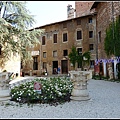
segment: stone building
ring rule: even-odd
[[[120,15],[120,2],[113,2],[113,8],[112,7],[112,1],[110,2],[95,2],[91,8],[91,12],[93,10],[97,12],[97,16],[96,21],[97,27],[96,32],[97,32],[98,48],[98,58],[106,58],[106,55],[104,49],[104,40],[106,35],[105,31],[106,33],[106,28],[108,28],[110,23],[111,23],[113,19],[111,18],[114,17],[114,19]],[[113,11],[111,10],[113,9]]]
[[[70,53],[72,45],[75,45],[80,54],[81,52],[83,53],[89,50],[91,51],[91,56],[92,56],[89,68],[94,69],[94,67],[96,72],[96,66],[94,66],[94,60],[95,62],[97,58],[98,59],[108,59],[108,58],[105,53],[104,48],[104,41],[106,34],[105,32],[111,21],[120,15],[120,2],[93,2],[75,1],[75,12],[73,8],[70,7],[73,7],[69,5],[66,7],[71,9],[67,10],[67,20],[41,26],[36,28],[37,29],[45,29],[45,34],[40,37],[41,44],[37,47],[36,48],[36,54],[37,55],[33,54],[33,58],[34,58],[32,65],[31,63],[31,68],[26,71],[32,70],[32,76],[34,72],[36,72],[35,74],[39,75],[46,71],[50,74],[54,74],[54,70],[60,67],[61,69],[60,74],[68,73],[68,71],[73,69],[68,57],[69,52]],[[98,65],[97,67],[99,74],[105,75],[106,77],[108,73],[107,68],[107,64],[103,63],[99,63],[99,67]],[[116,64],[113,63],[114,76],[116,76]],[[75,18],[74,17],[74,12],[76,13]],[[76,68],[80,67],[77,64]],[[34,50],[33,53],[35,53]]]
[[[113,20],[114,22],[116,18],[120,16],[120,2],[118,1],[111,1],[107,2],[94,2],[94,4],[92,6],[90,10],[91,10],[91,12],[93,11],[97,13],[96,20],[96,29],[97,27],[96,32],[97,48],[98,49],[97,52],[97,58],[100,59],[111,59],[112,57],[111,55],[111,58],[109,58],[107,57],[105,52],[104,49],[104,41],[106,34],[106,30],[109,26],[109,25]],[[103,75],[106,76],[107,76],[108,72],[107,70],[108,66],[108,64],[107,64],[103,62],[104,63],[99,64],[101,65],[100,73],[101,71]],[[113,70],[115,78],[116,78],[116,63],[113,63],[112,66],[113,66]]]
[[[96,35],[96,16],[92,14],[89,14],[89,15],[73,18],[58,22],[49,24],[35,28],[36,29],[45,29],[45,33],[41,36],[40,35],[40,39],[41,45],[40,43],[39,47],[36,47],[36,51],[40,51],[39,52],[39,53],[33,55],[33,62],[31,65],[32,75],[34,75],[33,73],[37,72],[37,75],[40,75],[46,72],[46,70],[49,75],[54,74],[55,74],[55,69],[56,71],[59,66],[60,68],[60,73],[63,74],[67,74],[68,72],[69,71],[73,69],[73,67],[69,60],[68,56],[71,51],[72,46],[74,45],[79,53],[83,53],[89,51],[91,52],[91,59],[89,68],[93,70],[94,68],[94,61],[96,58],[96,39],[95,41]],[[76,65],[76,69],[79,68],[79,65]],[[34,48],[32,52],[34,52],[35,51]]]

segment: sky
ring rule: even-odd
[[[34,19],[36,23],[32,26],[35,27],[37,27],[52,23],[58,22],[60,21],[67,20],[67,8],[68,4],[72,5],[73,8],[75,8],[75,1],[26,1],[27,3],[26,2],[26,7],[29,12],[30,15],[34,15]]]

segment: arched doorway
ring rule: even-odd
[[[117,63],[116,66],[116,68],[118,79],[120,79],[120,63]]]

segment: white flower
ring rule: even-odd
[[[46,97],[43,99],[47,99],[47,97]]]
[[[62,96],[62,93],[61,92],[57,93],[61,96]]]
[[[55,88],[58,89],[58,86],[56,84]]]

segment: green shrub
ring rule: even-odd
[[[120,81],[119,77],[118,79],[115,79],[109,80],[109,77],[107,77],[101,76],[101,80],[104,80],[114,82],[120,82]],[[96,80],[100,80],[100,76],[98,75],[94,75],[93,74],[92,79]],[[120,75],[119,73],[118,75]]]
[[[52,77],[54,78],[47,78],[45,79],[41,78],[37,79],[39,78],[33,80],[33,81],[22,84],[11,89],[10,96],[11,96],[11,100],[22,103],[42,103],[55,104],[62,103],[68,101],[70,101],[71,92],[73,87],[72,84],[72,83],[69,78],[65,77],[56,77],[58,78]],[[34,89],[34,82],[38,82],[41,83],[42,86],[41,90],[41,94],[37,93]]]
[[[100,80],[108,80],[109,78],[110,77],[106,77],[98,75],[94,75],[93,74],[92,79],[98,80],[102,79]]]

